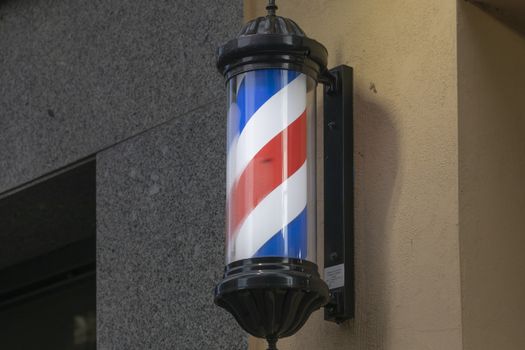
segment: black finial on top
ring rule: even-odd
[[[275,3],[275,0],[269,0],[268,3],[268,5],[266,7],[269,16],[275,16],[276,12],[276,11],[278,8]]]

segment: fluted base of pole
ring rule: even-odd
[[[313,312],[326,304],[329,299],[329,290],[325,283],[320,277],[317,269],[317,265],[306,260],[270,257],[272,258],[256,258],[237,261],[226,266],[223,280],[217,286],[215,290],[215,303],[225,309],[232,314],[243,329],[253,336],[267,339],[269,346],[268,350],[276,350],[276,343],[279,338],[291,336],[301,328]]]

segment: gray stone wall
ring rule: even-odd
[[[99,296],[98,307],[98,341],[102,349],[238,349],[247,347],[235,320],[224,311],[213,305],[212,292],[214,285],[219,281],[224,261],[224,174],[225,154],[223,101],[200,108],[179,118],[170,124],[100,153],[97,157],[98,235],[97,239],[98,285]]]
[[[212,288],[220,278],[223,265],[225,130],[224,85],[214,66],[214,53],[217,46],[236,33],[242,21],[242,2],[229,0],[161,1],[0,0],[0,194],[84,157],[97,155],[97,315],[98,349],[246,349],[246,337],[229,315],[212,304]]]
[[[221,0],[171,1],[107,0],[103,1],[59,0],[0,0],[0,180],[0,192],[83,157],[97,152],[129,137],[224,96],[223,84],[214,67],[214,55],[217,45],[236,33],[242,21],[241,1]]]

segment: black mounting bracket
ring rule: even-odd
[[[330,290],[330,301],[325,308],[325,320],[332,321],[339,323],[354,318],[355,308],[354,265],[354,197],[353,148],[353,71],[351,67],[342,64],[330,70],[326,80],[330,83],[324,86],[324,247],[324,278]]]

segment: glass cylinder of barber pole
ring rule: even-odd
[[[303,73],[284,69],[259,69],[235,75],[227,81],[228,101],[227,158],[227,225],[226,263],[253,258],[270,257],[293,258],[316,262],[316,160],[315,156],[316,94],[316,81]]]

